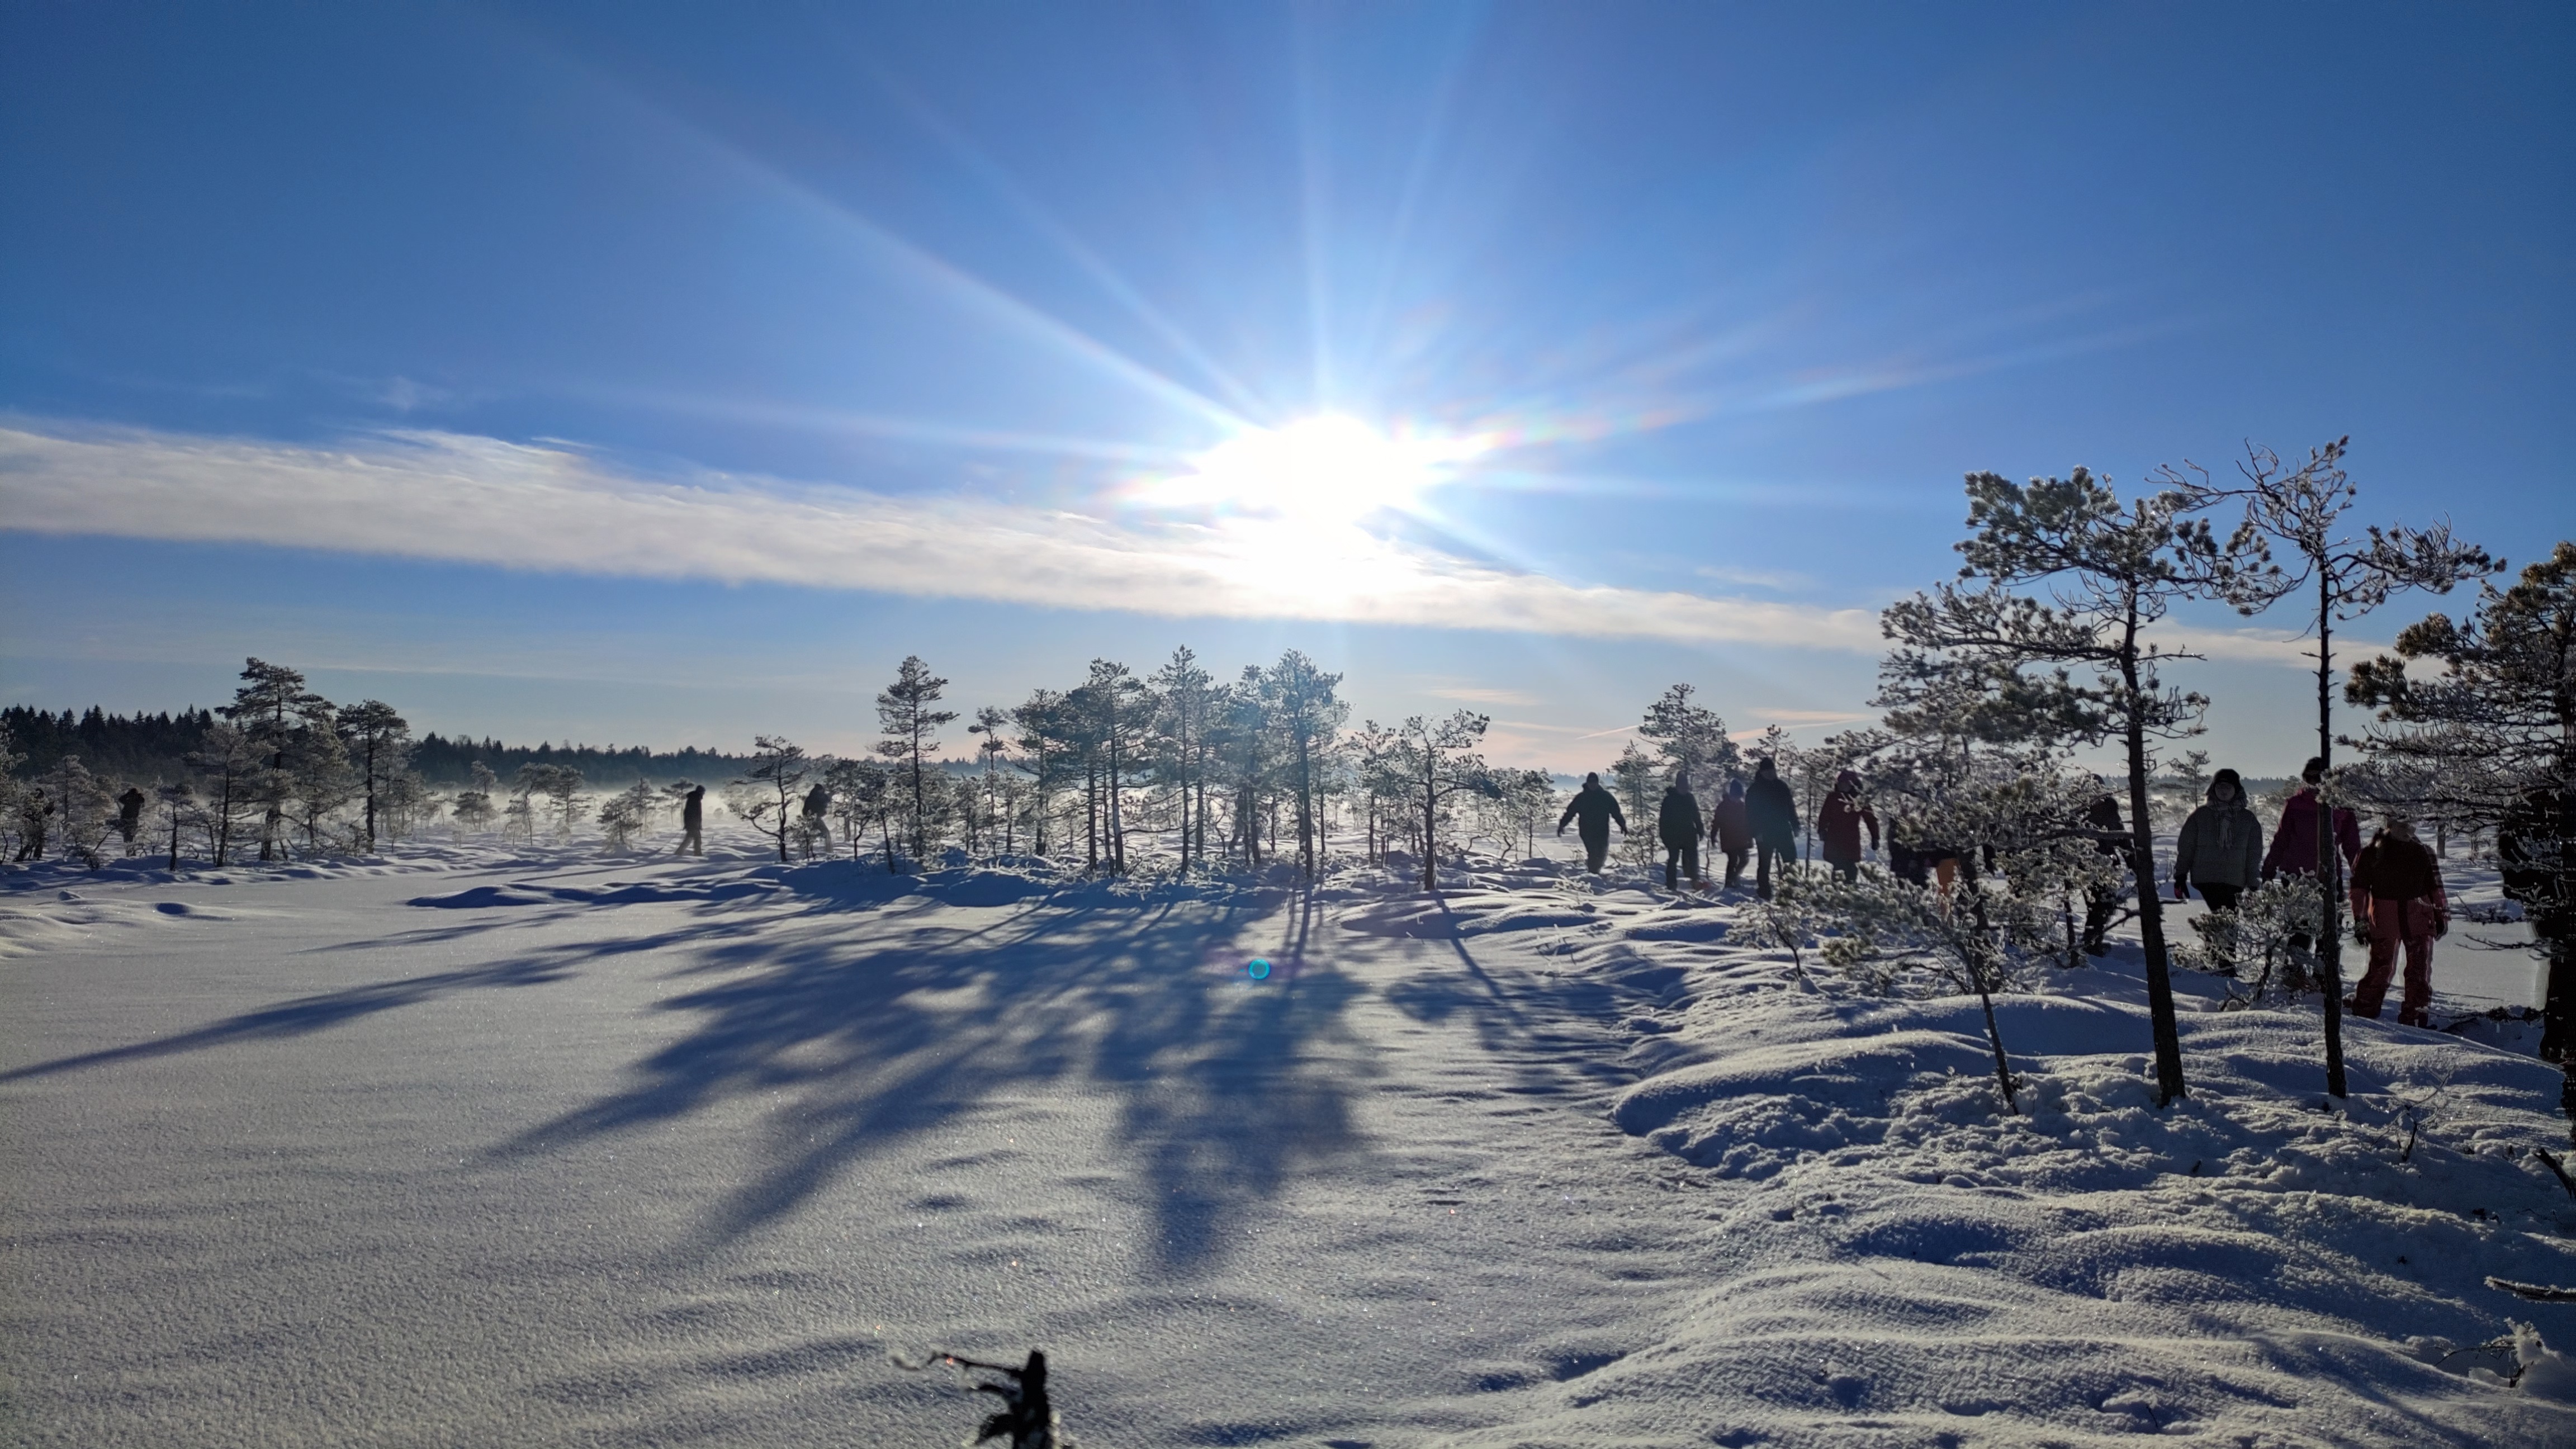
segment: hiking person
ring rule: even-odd
[[[2261,867],[2260,878],[2266,883],[2282,875],[2316,877],[2319,865],[2317,843],[2318,812],[2321,807],[2319,789],[2325,768],[2324,760],[2311,757],[2302,770],[2303,786],[2288,797]],[[2333,837],[2347,871],[2361,852],[2356,814],[2350,808],[2336,807],[2333,813]]]
[[[1879,826],[1875,815],[1860,798],[1862,783],[1856,772],[1845,770],[1838,773],[1833,787],[1820,809],[1816,824],[1824,858],[1838,878],[1848,883],[1856,880],[1861,856],[1860,835],[1863,825],[1867,827],[1871,852],[1879,848]]]
[[[684,838],[676,853],[704,856],[702,836],[704,785],[693,785],[683,797],[682,818]]]
[[[1599,875],[1602,871],[1608,848],[1610,825],[1615,822],[1624,835],[1629,828],[1615,796],[1602,786],[1598,772],[1590,772],[1561,817],[1556,833],[1561,837],[1568,822],[1579,822],[1578,834],[1585,848],[1588,873]]]
[[[811,788],[802,802],[800,840],[803,852],[809,860],[813,855],[819,843],[828,842],[829,836],[827,814],[831,800],[831,793],[827,787],[819,783]]]
[[[2260,821],[2245,804],[2240,777],[2235,769],[2223,768],[2216,772],[2206,794],[2206,801],[2187,818],[2177,839],[2173,870],[2174,898],[2188,901],[2190,885],[2197,885],[2204,900],[2213,912],[2232,912],[2240,893],[2259,881],[2263,846]],[[2213,938],[2221,964],[2233,966],[2222,937]]]
[[[139,788],[131,785],[118,799],[119,811],[115,825],[126,846],[126,853],[130,855],[141,826],[142,813],[148,799]]]
[[[1732,890],[1740,887],[1742,870],[1753,848],[1753,835],[1747,812],[1744,783],[1741,778],[1729,778],[1723,798],[1710,811],[1708,828],[1710,841],[1725,858],[1726,866],[1722,889]]]
[[[2322,758],[2310,757],[2302,771],[2303,786],[2288,797],[2261,868],[2260,879],[2266,883],[2285,876],[2315,879],[2319,870],[2318,832],[2321,782],[2326,767]],[[2355,811],[2337,806],[2333,812],[2332,832],[2347,879],[2361,848]],[[2307,931],[2291,933],[2287,943],[2295,950],[2305,952],[2313,945]]]
[[[2346,1006],[2356,1015],[2378,1020],[2402,943],[2406,962],[2398,1022],[2403,1025],[2429,1027],[2431,953],[2433,940],[2448,933],[2449,911],[2439,865],[2432,852],[2417,839],[2412,821],[2393,815],[2353,863],[2351,902],[2356,921],[2370,946],[2369,966]]]
[[[1757,896],[1765,900],[1772,899],[1771,868],[1774,857],[1781,859],[1784,879],[1789,862],[1795,859],[1796,802],[1788,784],[1778,776],[1775,760],[1767,756],[1760,760],[1747,794],[1746,810],[1757,848]]]
[[[1665,880],[1667,889],[1677,889],[1677,865],[1687,872],[1694,890],[1704,890],[1706,884],[1701,875],[1698,846],[1703,827],[1702,814],[1684,771],[1678,774],[1663,796],[1659,810],[1658,831],[1665,850]]]
[[[2107,884],[2091,884],[2086,887],[2087,914],[2081,945],[2086,954],[2098,956],[2107,953],[2106,933],[2126,891],[2117,878]],[[2097,833],[2095,851],[2105,857],[2123,857],[2126,828],[2116,797],[2107,793],[2098,796],[2086,812],[2085,823]]]

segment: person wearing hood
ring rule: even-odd
[[[1702,815],[1685,772],[1678,773],[1661,800],[1657,830],[1666,852],[1665,875],[1667,889],[1678,889],[1677,867],[1688,874],[1693,890],[1704,890],[1706,884],[1700,872],[1698,844],[1703,827]]]
[[[2370,947],[2369,968],[2347,1004],[2354,1015],[2377,1019],[2394,972],[2399,945],[2404,946],[2406,965],[2399,1024],[2429,1027],[2430,988],[2429,971],[2433,939],[2446,934],[2450,916],[2437,858],[2417,839],[2411,820],[2393,815],[2354,862],[2350,904]]]
[[[702,840],[704,787],[693,784],[683,797],[682,812],[683,839],[676,853],[687,855],[705,856]]]
[[[1753,848],[1754,838],[1747,811],[1744,783],[1741,778],[1729,778],[1723,798],[1710,810],[1709,841],[1726,859],[1723,889],[1732,890],[1740,887],[1742,870]]]
[[[1866,827],[1872,853],[1879,848],[1879,826],[1874,814],[1861,799],[1862,782],[1855,772],[1843,769],[1837,776],[1833,788],[1820,808],[1816,824],[1823,855],[1837,876],[1847,883],[1856,880],[1862,853],[1860,841],[1862,828]]]
[[[2175,899],[2189,900],[2189,887],[2196,883],[2204,900],[2214,912],[2232,911],[2240,894],[2259,880],[2263,846],[2260,821],[2245,804],[2239,772],[2224,768],[2216,772],[2208,789],[2206,801],[2187,818],[2177,839],[2173,872]]]
[[[1568,822],[1579,822],[1578,833],[1585,849],[1587,872],[1597,875],[1602,872],[1608,848],[1610,827],[1615,822],[1624,835],[1628,827],[1616,797],[1602,786],[1598,772],[1590,772],[1562,815],[1556,832],[1561,838]]]
[[[2321,758],[2310,758],[2302,771],[2303,787],[2288,797],[2261,868],[2260,879],[2267,882],[2284,875],[2315,877],[2319,871],[2318,836],[2319,789],[2326,764]],[[2338,807],[2333,810],[2332,836],[2347,872],[2361,851],[2356,814],[2351,809]]]
[[[1796,802],[1788,784],[1779,778],[1775,762],[1767,756],[1760,760],[1747,794],[1746,808],[1757,851],[1757,895],[1764,900],[1772,899],[1771,868],[1775,856],[1782,862],[1784,876],[1789,862],[1795,859]]]

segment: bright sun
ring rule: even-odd
[[[1193,472],[1157,485],[1147,494],[1153,502],[1237,509],[1312,523],[1348,524],[1380,509],[1407,507],[1452,466],[1482,449],[1469,441],[1387,437],[1356,418],[1329,414],[1307,418],[1275,429],[1246,432],[1195,458]]]

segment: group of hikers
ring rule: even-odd
[[[2355,1015],[2378,1019],[2402,951],[2405,966],[2398,1020],[2405,1025],[2429,1025],[2431,944],[2449,930],[2450,909],[2437,858],[2417,837],[2412,820],[2393,812],[2365,846],[2354,811],[2335,806],[2329,830],[2349,888],[2357,934],[2368,942],[2370,963],[2345,1007]],[[2319,795],[2325,762],[2311,758],[2268,843],[2235,769],[2220,769],[2177,835],[2171,879],[2176,900],[2189,900],[2194,889],[2212,912],[2232,912],[2243,892],[2265,881],[2318,875]],[[1683,771],[1664,793],[1655,827],[1665,853],[1665,887],[1708,889],[1699,864],[1703,841],[1726,858],[1722,890],[1739,890],[1748,857],[1755,862],[1755,894],[1773,898],[1773,864],[1795,859],[1798,812],[1794,795],[1771,758],[1760,759],[1750,780],[1730,777],[1723,798],[1704,815]],[[1835,877],[1855,881],[1865,853],[1881,848],[1881,827],[1855,771],[1840,771],[1814,822],[1818,850]],[[1590,773],[1559,820],[1557,834],[1576,824],[1590,873],[1602,873],[1614,823],[1624,835],[1631,830],[1616,796]],[[1973,875],[1975,862],[1957,849],[1891,837],[1886,841],[1890,873],[1948,897],[1963,867]],[[2084,821],[2101,853],[2126,860],[2129,836],[2116,798],[2105,793],[2090,806]],[[2127,894],[2115,885],[2089,891],[2083,948],[2097,956]],[[2293,948],[2309,948],[2307,936],[2293,935]]]

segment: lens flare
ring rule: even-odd
[[[1248,963],[1247,973],[1254,980],[1266,979],[1271,971],[1271,963],[1265,958],[1254,958]]]

